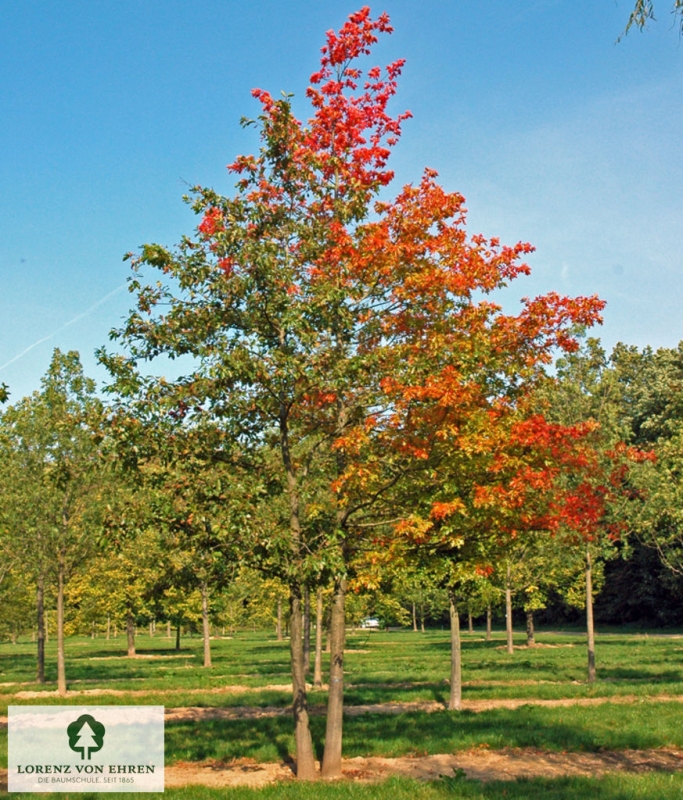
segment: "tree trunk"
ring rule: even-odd
[[[58,695],[64,697],[67,692],[65,670],[64,631],[64,591],[65,573],[63,557],[59,555],[58,572],[57,614],[57,653]]]
[[[152,621],[150,621],[149,626],[149,634],[150,638],[153,638],[154,636],[154,626]]]
[[[462,701],[461,649],[460,624],[459,615],[454,592],[449,591],[449,606],[451,641],[451,662],[449,710],[460,710]]]
[[[413,601],[412,606],[412,613],[413,631],[416,632],[418,631],[417,618],[416,609],[416,605]]]
[[[586,552],[586,609],[587,631],[588,669],[588,683],[594,683],[596,679],[595,650],[595,637],[593,613],[592,582],[592,563],[591,558],[590,549],[587,545]]]
[[[107,614],[106,638],[106,639],[110,641],[111,629],[111,618],[110,614]]]
[[[306,676],[310,673],[311,629],[310,587],[304,587],[304,602],[303,625],[303,646],[304,668]]]
[[[345,599],[347,582],[345,578],[337,578],[335,582],[332,602],[330,631],[331,645],[330,672],[325,744],[322,767],[322,776],[327,779],[341,777],[342,753],[344,675],[343,668],[345,637]]]
[[[535,645],[535,634],[533,612],[531,609],[526,612],[526,624],[527,642],[527,646],[530,647]]]
[[[44,604],[44,578],[41,574],[38,579],[36,596],[37,618],[37,675],[36,679],[39,684],[45,684],[45,627]]]
[[[290,647],[293,691],[293,701],[292,706],[295,734],[297,767],[296,772],[298,780],[316,780],[317,776],[310,729],[304,666],[301,593],[299,587],[292,587],[290,597]]]
[[[468,607],[468,631],[471,635],[474,631],[473,626],[473,619],[472,614],[470,609]]]
[[[133,614],[131,609],[128,608],[126,618],[127,651],[128,657],[133,657],[136,655],[135,644],[135,627]]]
[[[290,584],[290,652],[293,690],[293,700],[292,707],[295,732],[297,775],[298,780],[314,780],[318,777],[316,768],[309,722],[304,657],[302,621],[302,600],[301,585],[297,582]],[[300,519],[300,505],[299,488],[295,465],[290,451],[289,432],[289,408],[283,394],[280,398],[279,420],[280,446],[283,466],[286,474],[287,491],[289,502],[289,528],[291,539],[291,557],[294,563],[299,565],[304,555]],[[280,341],[284,346],[284,332]]]
[[[507,654],[513,654],[513,635],[511,589],[511,572],[509,564],[507,566],[505,595],[506,611],[506,623],[507,645]]]
[[[208,590],[207,583],[203,582],[201,586],[202,608],[203,649],[204,653],[204,662],[203,666],[208,668],[212,667],[210,639],[209,611]]]
[[[176,627],[175,649],[178,653],[181,649],[180,645],[181,637],[181,627],[179,622]]]
[[[282,601],[279,596],[277,599],[277,615],[276,632],[276,636],[278,641],[283,641],[282,622]]]
[[[485,638],[486,642],[491,641],[492,635],[492,611],[489,603],[486,610],[486,634]]]
[[[323,600],[322,589],[318,587],[316,598],[316,628],[315,645],[314,668],[314,689],[322,689],[322,647],[323,625]]]

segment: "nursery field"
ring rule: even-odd
[[[527,648],[520,634],[513,655],[506,654],[502,632],[487,643],[481,633],[463,634],[464,711],[447,713],[449,656],[448,631],[349,632],[346,660],[345,772],[351,780],[341,784],[303,786],[291,782],[294,743],[291,729],[288,642],[278,642],[271,633],[245,632],[212,641],[214,667],[203,669],[201,639],[184,639],[179,653],[169,638],[138,636],[136,658],[126,657],[125,639],[71,638],[67,641],[68,697],[56,697],[55,653],[48,644],[47,685],[36,685],[34,646],[29,640],[0,646],[0,716],[10,704],[153,704],[166,706],[167,795],[171,797],[304,798],[501,798],[683,798],[683,730],[683,635],[673,633],[601,632],[598,641],[598,682],[585,683],[585,637],[577,631],[539,633],[536,647]],[[311,692],[312,732],[319,756],[323,749],[325,691]]]

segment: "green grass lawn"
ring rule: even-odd
[[[555,707],[523,706],[515,710],[495,709],[482,712],[371,714],[345,719],[345,756],[448,753],[473,747],[529,747],[565,751],[683,746],[683,705],[656,701],[660,694],[683,695],[683,638],[613,631],[597,636],[598,681],[593,687],[585,683],[585,638],[578,632],[538,634],[539,647],[505,652],[503,634],[497,631],[492,642],[484,642],[482,634],[464,634],[463,669],[465,699],[608,697],[614,695],[636,695],[635,704]],[[240,633],[233,638],[212,641],[214,667],[201,668],[201,639],[185,639],[180,653],[163,637],[138,636],[138,653],[153,658],[127,659],[124,638],[108,640],[73,637],[67,640],[67,677],[70,690],[111,689],[118,694],[72,695],[65,701],[76,704],[156,704],[168,706],[286,706],[290,703],[288,642],[277,642],[271,633]],[[572,779],[483,785],[462,779],[427,784],[397,781],[377,786],[276,786],[257,791],[192,789],[167,791],[169,797],[306,797],[411,798],[585,798],[683,798],[683,779],[677,775],[617,775],[595,780]],[[448,700],[449,645],[447,631],[349,633],[346,660],[348,705],[417,700]],[[288,760],[294,749],[289,715],[251,720],[207,720],[200,723],[169,722],[166,726],[167,763],[248,757],[261,761]],[[35,644],[0,644],[0,713],[9,704],[62,704],[65,700],[55,697],[55,643],[48,645],[48,684],[40,688],[35,682]],[[323,716],[312,717],[312,729],[316,748],[320,756],[325,729]],[[325,692],[314,692],[309,699],[313,705],[325,703]],[[16,693],[38,691],[39,696],[23,697]],[[235,692],[222,691],[229,686],[243,687]],[[521,634],[515,644],[525,644]]]
[[[93,697],[91,702],[112,703],[149,702],[175,706],[288,705],[289,691],[277,687],[290,683],[288,642],[277,642],[270,633],[240,633],[232,639],[217,639],[212,642],[214,667],[203,669],[200,639],[184,639],[181,653],[176,653],[170,640],[160,637],[138,636],[138,654],[152,658],[127,659],[124,638],[107,640],[74,637],[67,640],[67,679],[71,690],[110,689],[127,694]],[[485,642],[480,634],[464,634],[463,671],[465,699],[520,698],[551,698],[635,694],[639,696],[683,693],[683,638],[642,634],[608,633],[597,636],[598,681],[593,687],[585,683],[585,638],[580,634],[539,634],[537,648],[519,647],[511,657],[505,652],[503,634],[497,631],[492,642]],[[446,701],[448,694],[449,652],[448,631],[429,631],[424,634],[406,631],[349,634],[346,661],[347,703],[358,704],[396,701]],[[48,645],[47,686],[35,685],[35,645],[25,642],[0,645],[0,706],[23,702],[15,693],[23,691],[54,690],[56,678],[54,643]],[[227,686],[247,687],[250,691],[217,692]],[[324,694],[312,695],[311,702],[324,702]],[[516,644],[523,645],[524,639],[518,635]]]
[[[683,800],[683,776],[666,774],[626,775],[612,774],[599,779],[583,778],[538,779],[503,782],[481,783],[464,779],[442,780],[426,783],[394,778],[378,784],[327,784],[319,782],[314,784],[281,783],[258,789],[241,788],[221,789],[194,786],[180,789],[167,789],[164,794],[150,793],[130,793],[125,796],[131,800],[218,800],[533,800],[540,798],[547,800]],[[97,800],[102,794],[70,793],[61,797],[83,800]],[[25,798],[45,798],[44,794],[21,794]]]
[[[448,753],[480,747],[495,749],[507,747],[530,747],[563,752],[578,752],[666,747],[683,747],[683,711],[679,705],[646,701],[630,705],[605,705],[590,707],[549,708],[526,706],[514,710],[498,709],[475,714],[471,712],[407,713],[396,715],[370,714],[345,720],[344,753],[346,757],[421,755]],[[283,717],[242,720],[207,720],[200,722],[167,722],[165,728],[166,762],[215,760],[227,762],[235,758],[248,757],[260,762],[291,760],[294,752],[291,718]],[[313,717],[311,726],[318,757],[322,757],[322,745],[324,738],[324,717]],[[6,746],[3,742],[0,751],[0,766],[6,767]],[[6,740],[5,730],[0,732],[0,738]]]

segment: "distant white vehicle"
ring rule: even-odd
[[[366,618],[361,621],[360,627],[363,629],[380,629],[380,623],[379,619],[375,618]]]

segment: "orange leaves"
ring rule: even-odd
[[[431,518],[437,521],[442,521],[451,516],[457,513],[463,513],[465,506],[461,500],[457,499],[449,502],[434,502],[432,505],[430,514]]]
[[[552,291],[546,295],[530,300],[525,298],[523,312],[517,317],[501,318],[498,324],[501,346],[508,348],[515,347],[515,341],[521,344],[534,342],[545,351],[555,346],[567,351],[574,351],[578,346],[571,329],[573,325],[589,326],[602,322],[601,312],[606,304],[596,296],[572,298],[561,296]]]

